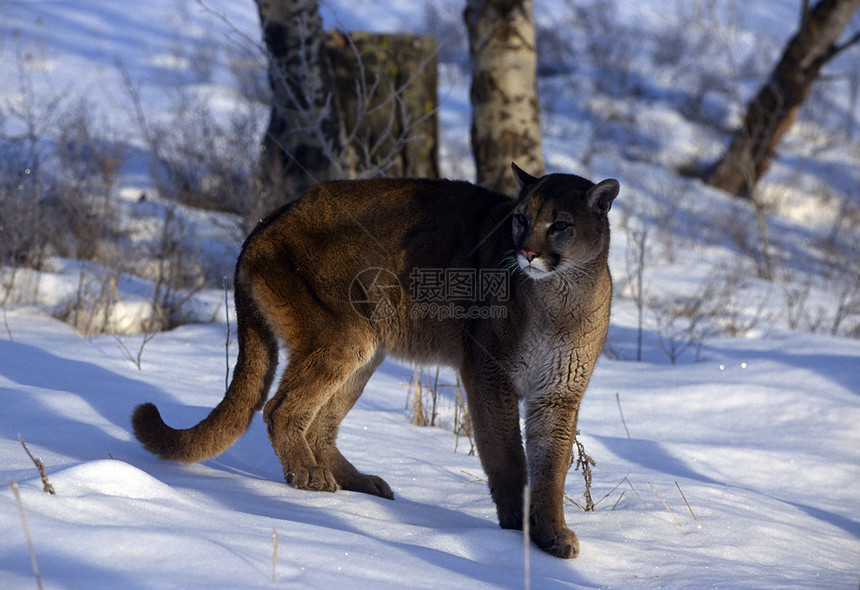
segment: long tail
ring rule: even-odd
[[[135,407],[131,420],[135,436],[147,450],[163,459],[187,463],[194,463],[220,454],[232,445],[248,428],[255,413],[263,407],[276,371],[278,356],[278,342],[268,323],[240,283],[236,281],[236,299],[239,354],[233,377],[224,397],[205,419],[195,426],[187,429],[173,429],[164,422],[156,406],[149,402]]]

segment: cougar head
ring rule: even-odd
[[[512,162],[513,172],[520,186],[517,205],[513,212],[512,226],[516,260],[520,269],[529,277],[536,280],[546,279],[554,274],[577,270],[584,271],[590,263],[607,254],[609,243],[609,228],[607,215],[621,187],[616,179],[606,179],[597,184],[575,175],[552,174],[537,178],[523,171]]]

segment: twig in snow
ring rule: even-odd
[[[523,527],[524,549],[524,590],[530,590],[530,503],[531,491],[530,487],[527,483],[524,487],[523,500]]]
[[[686,498],[677,481],[675,481],[676,485],[690,512],[694,520],[698,520],[697,519],[689,503]]]
[[[679,526],[684,533],[686,533],[686,530],[662,498],[653,485],[649,481],[649,485],[664,506]]]
[[[631,437],[622,412],[620,401],[620,394],[616,391],[616,399],[621,419],[628,439],[632,438]]]
[[[485,482],[486,480],[482,478],[481,477],[471,473],[464,470],[460,470],[460,472],[473,478],[474,478],[473,481],[468,482],[470,483],[481,482]]]
[[[273,529],[273,551],[272,574],[272,581],[275,582],[277,581],[277,570],[278,548],[278,539],[277,530]]]
[[[592,478],[591,469],[596,463],[585,451],[584,446],[578,438],[578,431],[574,437],[574,443],[577,449],[578,457],[576,462],[575,471],[582,467],[582,473],[586,484],[584,495],[586,501],[583,511],[594,511],[595,506],[590,493]]]
[[[3,323],[5,331],[8,335],[10,342],[14,341],[13,335],[10,327],[8,321],[7,315],[7,311],[4,304],[3,309]]]
[[[55,491],[52,485],[49,481],[47,477],[43,463],[39,459],[35,458],[28,448],[24,441],[22,436],[19,434],[19,439],[25,451],[35,465],[40,475],[43,485],[43,492],[51,494],[55,494]]]
[[[623,489],[619,497],[613,505],[611,509],[611,511],[614,511],[616,507],[620,502],[624,495],[625,491]]]
[[[563,497],[576,506],[582,511],[586,511],[586,509],[575,500],[567,493],[565,492]]]
[[[143,338],[139,347],[136,353],[132,353],[121,338],[118,335],[114,334],[114,338],[117,342],[124,357],[131,361],[139,370],[142,370],[142,356],[144,348],[150,341],[154,339],[156,332],[154,329],[147,328],[143,335]]]
[[[617,488],[621,486],[624,481],[624,479],[622,479],[616,486],[609,491],[595,503],[595,507],[600,504],[600,503],[614,492]]]
[[[640,500],[645,508],[648,509],[648,507],[647,503],[645,503],[643,498],[638,493],[633,486],[632,482],[630,481],[628,477],[625,477],[625,479],[628,483],[633,491],[637,496]]]
[[[12,490],[17,502],[31,559],[31,561],[38,588],[42,590],[43,587],[35,553],[32,539],[22,499],[17,484],[13,480],[9,480],[9,484]]]
[[[225,391],[229,386],[229,375],[230,371],[229,360],[230,326],[229,309],[229,303],[228,290],[227,277],[223,276],[223,284],[225,300],[226,331],[225,350],[225,362],[226,366],[225,379]]]

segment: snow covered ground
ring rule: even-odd
[[[156,401],[170,423],[191,425],[203,417],[222,394],[224,370],[224,325],[186,326],[156,337],[145,347],[141,371],[126,359],[112,336],[81,340],[67,325],[29,310],[9,312],[10,333],[0,340],[0,390],[3,400],[0,433],[3,478],[18,482],[42,576],[48,588],[125,588],[414,587],[523,588],[523,543],[519,534],[499,529],[477,458],[454,450],[455,437],[447,430],[410,426],[404,403],[410,370],[389,362],[382,366],[342,428],[340,448],[361,469],[384,476],[396,494],[394,502],[355,493],[322,494],[297,491],[285,485],[261,420],[224,455],[199,465],[181,466],[159,461],[142,449],[129,433],[128,416],[136,403]],[[582,555],[564,562],[533,549],[530,554],[531,588],[856,588],[860,558],[857,483],[860,479],[860,342],[789,334],[777,338],[713,341],[706,360],[683,366],[602,359],[581,411],[582,440],[595,460],[593,494],[598,508],[589,514],[568,503],[567,520],[581,538]],[[11,488],[0,490],[0,588],[34,588],[25,534]],[[38,474],[16,438],[20,434],[43,463],[57,495],[44,494]],[[582,504],[580,473],[570,472],[567,492]],[[616,392],[620,394],[629,439],[617,408]],[[273,577],[273,532],[277,533],[277,563]]]
[[[573,561],[557,561],[532,547],[529,563],[531,588],[858,588],[860,568],[860,341],[806,330],[833,322],[839,289],[819,272],[822,236],[850,242],[851,232],[835,222],[860,199],[856,140],[846,140],[860,117],[840,82],[830,83],[829,114],[806,117],[775,163],[766,187],[779,206],[770,217],[773,246],[791,279],[774,282],[756,279],[757,260],[730,230],[753,219],[752,210],[671,171],[694,155],[718,155],[721,144],[710,128],[678,114],[697,100],[729,126],[737,112],[718,91],[679,92],[659,69],[645,63],[618,39],[618,58],[636,62],[640,76],[617,80],[635,99],[600,89],[597,65],[579,66],[577,85],[560,76],[545,80],[545,147],[550,168],[598,178],[617,176],[624,187],[614,210],[612,265],[618,286],[607,355],[599,363],[580,412],[581,440],[594,460],[594,513],[567,504],[566,518],[581,540],[582,555]],[[387,361],[342,426],[340,448],[361,469],[384,477],[397,495],[394,502],[354,493],[316,494],[287,487],[260,420],[224,455],[196,466],[179,466],[152,458],[130,435],[129,414],[140,401],[156,401],[170,425],[196,424],[223,395],[226,362],[223,293],[210,288],[195,298],[196,318],[215,322],[183,326],[144,342],[142,335],[82,337],[50,314],[73,293],[78,274],[73,261],[57,260],[38,279],[38,298],[0,309],[0,589],[36,588],[25,529],[10,481],[17,484],[45,588],[401,588],[521,588],[525,581],[524,544],[519,534],[499,529],[478,459],[449,430],[411,426],[405,402],[412,369]],[[158,0],[141,5],[90,0],[59,2],[6,2],[0,10],[0,106],[8,114],[31,97],[88,95],[126,143],[142,151],[123,88],[123,69],[139,88],[142,103],[155,118],[168,117],[174,88],[189,88],[212,101],[215,117],[243,107],[223,57],[259,36],[253,2],[208,2],[230,25],[194,1]],[[728,39],[738,63],[770,62],[793,27],[798,4],[787,0],[745,11],[732,2],[678,2],[673,13],[659,2],[611,3],[624,26],[640,27],[645,44],[661,38],[682,11],[709,5],[734,17]],[[641,362],[636,362],[638,325],[629,254],[644,227],[649,230],[645,284],[649,297],[666,301],[710,287],[712,315],[696,333],[684,332],[683,314],[647,313]],[[389,30],[429,28],[428,11],[415,1],[324,2],[328,26]],[[451,175],[467,176],[467,83],[456,65],[446,64],[442,76],[443,168]],[[233,218],[184,211],[209,264],[228,273],[240,241]],[[120,177],[118,190],[132,226],[146,239],[145,221],[161,214],[157,197],[141,204],[126,196],[152,190],[143,167],[132,162]],[[569,2],[539,2],[539,20],[561,22],[572,13]],[[19,434],[42,463],[57,495],[43,494],[41,478],[19,442]],[[688,54],[690,79],[719,64],[712,55]],[[571,470],[566,488],[572,500],[582,503],[583,477]],[[676,42],[692,48],[704,32],[695,24]],[[848,113],[844,137],[821,126]],[[121,285],[129,302],[140,296],[141,280]],[[639,134],[617,127],[618,120],[632,117]],[[756,86],[753,75],[738,81],[747,94]],[[671,344],[690,345],[669,363]],[[806,293],[803,310],[788,295]],[[442,2],[445,12],[459,11],[457,2]],[[841,208],[823,199],[845,199]]]

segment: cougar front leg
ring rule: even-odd
[[[527,403],[526,430],[526,450],[531,491],[530,534],[532,541],[542,549],[555,556],[562,558],[575,558],[579,551],[577,536],[565,524],[563,505],[564,486],[568,468],[580,396],[566,398],[559,396],[546,397]]]
[[[522,530],[523,525],[523,492],[526,481],[526,466],[519,421],[518,400],[508,380],[499,374],[478,376],[463,370],[463,380],[466,385],[469,410],[479,457],[488,479],[491,496],[496,506],[499,524],[502,528]]]

